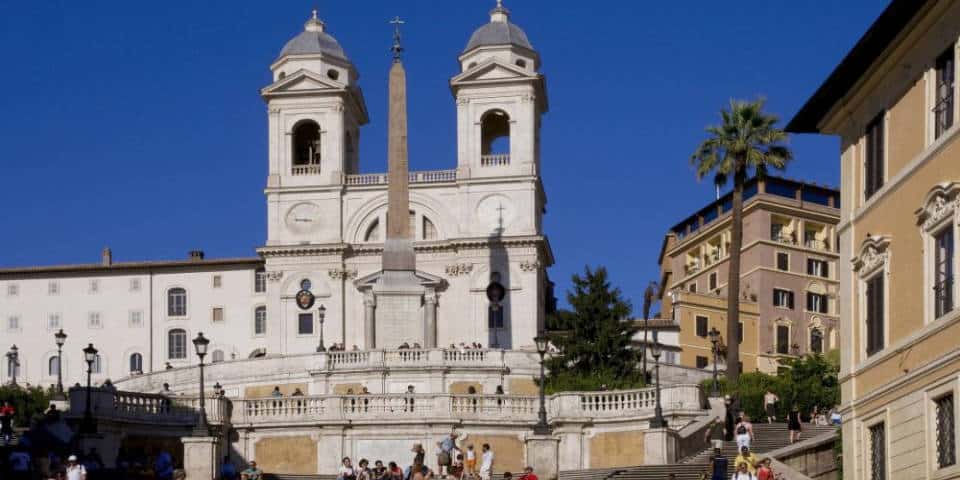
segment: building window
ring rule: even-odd
[[[129,358],[129,372],[132,374],[138,374],[143,372],[143,356],[139,353],[132,353]]]
[[[864,171],[864,198],[868,199],[883,186],[884,180],[884,165],[885,161],[884,148],[884,118],[885,112],[881,112],[867,125],[865,138],[866,144]]]
[[[97,354],[94,359],[91,366],[91,373],[98,374],[102,373],[103,368],[102,361],[102,355]]]
[[[508,114],[502,110],[492,110],[485,113],[481,119],[481,166],[492,166],[509,164],[510,142],[510,118]],[[503,157],[497,158],[501,155],[506,155],[505,160]]]
[[[884,318],[885,314],[884,299],[884,280],[883,273],[880,273],[865,282],[866,286],[865,298],[866,328],[866,353],[869,356],[881,350],[884,345]]]
[[[20,329],[20,318],[17,316],[8,316],[8,325],[7,329],[12,331],[16,331]]]
[[[437,231],[435,226],[433,222],[425,216],[423,216],[422,221],[422,236],[424,240],[433,240],[437,239]]]
[[[300,313],[298,316],[298,335],[313,335],[313,317],[312,313]]]
[[[713,291],[717,289],[717,272],[711,272],[708,279],[709,286],[709,290]]]
[[[792,291],[781,289],[773,289],[773,302],[774,306],[782,308],[793,309],[794,307],[794,294]]]
[[[696,335],[705,339],[708,335],[708,317],[704,316],[696,316]]]
[[[48,315],[48,329],[58,329],[62,327],[61,317],[59,313],[52,313]]]
[[[58,376],[60,369],[59,361],[59,357],[55,356],[49,358],[48,363],[48,376]]]
[[[88,315],[88,328],[96,329],[102,328],[101,316],[99,312],[90,312]]]
[[[89,282],[89,293],[91,294],[95,294],[99,293],[100,289],[100,283],[98,279],[91,279]]]
[[[828,263],[822,260],[816,259],[807,259],[807,274],[824,278],[829,278]]]
[[[59,295],[60,290],[60,286],[58,282],[56,281],[50,281],[48,284],[48,295]]]
[[[870,450],[870,480],[886,480],[886,460],[885,437],[885,428],[884,423],[879,423],[869,428]]]
[[[937,462],[938,468],[945,468],[956,464],[956,446],[954,404],[954,395],[951,393],[941,397],[935,401],[935,422],[936,446]]]
[[[187,293],[185,289],[177,287],[179,288],[173,288],[168,291],[168,316],[182,317],[187,315]]]
[[[212,310],[212,322],[224,322],[224,309],[221,307],[214,307]]]
[[[806,308],[808,311],[827,314],[828,312],[828,300],[826,295],[810,292],[806,292]]]
[[[168,358],[175,360],[187,358],[187,335],[185,330],[181,329],[173,329],[168,332]]]
[[[255,309],[255,316],[254,335],[265,335],[267,328],[267,323],[266,306],[260,306]]]
[[[141,311],[129,311],[129,327],[136,328],[141,327],[143,322],[142,319],[143,316]]]
[[[776,269],[783,271],[789,271],[789,256],[787,253],[779,252],[776,255]]]
[[[264,268],[260,268],[255,271],[255,282],[254,289],[255,293],[266,293],[266,272]]]
[[[130,279],[129,290],[132,292],[136,292],[140,291],[141,287],[141,280],[138,278],[132,278]]]
[[[12,283],[7,285],[7,296],[12,297],[18,296],[19,292],[19,285],[17,284]]]
[[[814,353],[823,353],[823,333],[817,328],[813,328],[810,333],[810,351]]]
[[[789,353],[790,341],[790,328],[786,325],[776,325],[776,353],[785,355]]]
[[[696,359],[696,368],[703,369],[701,368],[706,368],[708,364],[708,358],[703,356],[697,356]]]
[[[934,285],[935,317],[938,318],[953,310],[953,274],[954,253],[953,226],[949,225],[939,233],[934,236],[935,267],[934,276]]]
[[[954,100],[955,66],[954,48],[952,44],[946,51],[937,58],[935,66],[936,82],[935,103],[933,110],[935,121],[935,138],[940,138],[943,133],[953,126],[954,120]]]
[[[311,166],[309,165],[319,166],[321,158],[321,135],[320,126],[312,121],[308,120],[299,123],[293,130],[293,163],[294,167]],[[302,173],[295,168],[293,174]],[[304,172],[309,172],[309,170],[304,170]],[[319,173],[318,169],[315,173]]]
[[[212,284],[213,288],[221,288],[222,286],[222,276],[220,275],[214,275],[212,279]]]
[[[689,292],[694,293],[698,292],[697,291],[697,285],[694,281],[694,283],[689,284],[688,288]]]
[[[216,363],[223,362],[225,358],[224,352],[221,350],[215,350],[212,354],[212,363]]]

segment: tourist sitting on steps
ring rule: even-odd
[[[339,467],[337,476],[337,480],[356,480],[357,474],[356,470],[353,466],[350,457],[344,457],[341,462],[341,466]]]
[[[263,471],[259,469],[255,461],[251,460],[249,463],[248,468],[241,472],[241,480],[263,480]]]

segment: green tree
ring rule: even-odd
[[[731,240],[728,265],[729,276],[727,287],[727,339],[738,338],[740,285],[740,259],[743,236],[743,196],[744,184],[751,172],[762,178],[770,168],[783,169],[792,157],[791,151],[785,146],[787,135],[782,129],[775,127],[779,117],[763,113],[764,99],[752,102],[731,100],[729,110],[721,110],[721,125],[706,127],[708,138],[701,143],[691,157],[690,161],[695,167],[698,180],[711,175],[717,185],[726,184],[728,179],[733,179]],[[739,376],[739,345],[731,340],[727,349],[726,362],[726,375],[730,383],[736,383]]]
[[[583,275],[572,276],[573,289],[567,293],[567,301],[573,310],[559,312],[553,322],[564,326],[564,331],[550,333],[551,342],[559,349],[559,354],[547,360],[548,369],[547,388],[551,391],[578,389],[593,390],[605,384],[612,388],[628,388],[640,385],[641,375],[637,368],[637,354],[631,344],[639,328],[624,320],[629,318],[632,308],[629,302],[623,298],[620,290],[611,286],[606,269],[600,266],[593,271],[587,266]]]
[[[28,427],[32,417],[45,411],[52,397],[52,390],[45,390],[39,387],[31,387],[27,388],[17,385],[4,385],[0,387],[0,405],[5,401],[9,401],[15,409],[14,422],[14,426],[19,427]]]

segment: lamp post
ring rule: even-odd
[[[718,359],[718,346],[720,333],[714,326],[708,333],[712,345],[713,363],[713,382],[712,397],[719,397],[718,374],[718,369],[717,365]]]
[[[83,349],[84,357],[88,367],[87,372],[86,402],[84,414],[80,429],[81,433],[86,434],[96,434],[96,425],[92,417],[91,402],[91,383],[92,365],[96,360],[98,351],[91,342],[87,347]]]
[[[547,422],[547,415],[545,405],[545,377],[544,360],[548,345],[548,340],[546,336],[541,334],[534,338],[537,350],[540,357],[540,371],[539,394],[539,402],[538,421],[534,428],[534,434],[541,435],[549,435],[551,430]]]
[[[11,374],[11,385],[17,385],[16,378],[18,371],[19,367],[18,352],[18,347],[14,344],[6,355],[8,360],[8,367]]]
[[[661,355],[661,346],[655,334],[654,336],[654,343],[652,347],[652,353],[655,363],[655,396],[656,400],[655,413],[653,420],[649,423],[651,428],[667,428],[667,422],[663,417],[661,402],[661,397],[659,373],[659,359]]]
[[[67,335],[61,328],[55,335],[55,339],[58,349],[57,362],[58,360],[57,371],[57,391],[55,397],[58,400],[65,400],[62,381],[62,348],[66,341]]]
[[[318,309],[318,319],[320,330],[319,342],[316,352],[325,352],[326,348],[324,344],[324,330],[325,310],[326,312],[325,306],[321,304]]]
[[[207,353],[208,346],[210,342],[200,331],[197,337],[192,340],[197,354],[200,360],[199,365],[199,389],[200,417],[197,425],[194,430],[194,436],[209,436],[209,430],[206,416],[204,390],[204,358]]]

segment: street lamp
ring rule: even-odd
[[[91,406],[91,381],[92,367],[97,357],[98,351],[91,342],[87,347],[83,349],[84,358],[88,366],[87,373],[86,404],[83,418],[80,429],[81,433],[88,434],[96,434],[96,425],[93,420]]]
[[[62,381],[62,348],[66,341],[67,335],[61,328],[55,335],[55,339],[58,350],[57,363],[58,361],[57,370],[57,392],[55,396],[56,400],[65,400]]]
[[[714,326],[708,333],[712,345],[713,363],[713,384],[712,397],[719,397],[718,378],[718,371],[717,367],[718,357],[718,346],[720,333]]]
[[[200,372],[199,376],[200,410],[200,417],[197,425],[194,430],[195,436],[209,436],[209,429],[207,424],[204,393],[204,365],[203,361],[206,354],[210,341],[200,332],[196,338],[192,341],[195,347],[196,353],[200,360],[199,364]]]
[[[19,367],[18,352],[18,347],[14,344],[6,355],[8,360],[8,367],[12,377],[11,382],[12,386],[17,384],[16,379]]]
[[[324,343],[324,331],[323,331],[325,315],[326,308],[321,304],[318,309],[318,319],[320,330],[319,343],[316,352],[325,352],[326,350]]]
[[[548,343],[548,338],[542,333],[534,338],[537,350],[540,357],[540,371],[539,394],[539,402],[538,421],[534,428],[534,434],[541,435],[549,435],[551,431],[547,421],[547,417],[545,405],[545,381],[544,358],[547,351]]]
[[[655,396],[656,400],[655,413],[653,420],[649,423],[651,428],[667,428],[667,422],[663,417],[661,402],[661,397],[659,373],[659,359],[661,355],[661,346],[655,333],[654,338],[654,343],[652,347],[652,353],[655,363]]]

